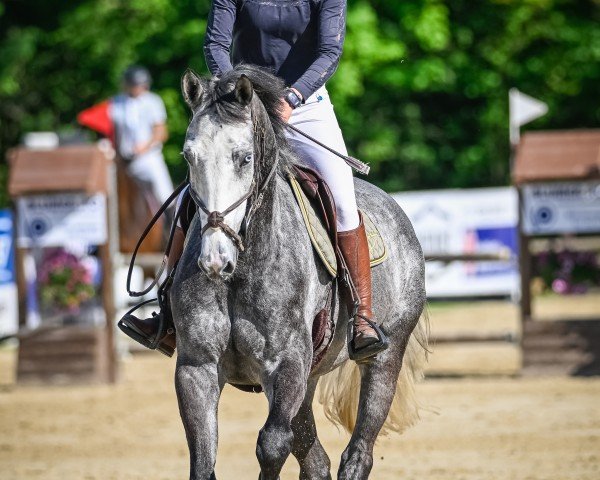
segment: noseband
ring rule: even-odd
[[[242,236],[225,223],[225,217],[236,209],[254,194],[256,182],[253,180],[248,192],[222,212],[216,211],[210,211],[194,189],[190,183],[189,191],[192,198],[198,209],[202,210],[207,216],[207,222],[204,226],[201,232],[202,236],[208,228],[217,229],[221,229],[233,242],[240,251],[244,251],[245,249]],[[256,199],[246,210],[244,217],[243,224],[248,225],[251,217],[258,208],[262,202],[265,190],[276,171],[279,161],[279,152],[277,148],[275,150],[275,160],[268,175],[258,190],[258,195]]]

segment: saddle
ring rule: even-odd
[[[337,242],[336,213],[335,202],[327,184],[317,173],[307,167],[294,165],[293,170],[288,177],[291,186],[303,216],[304,222],[314,248],[325,267],[332,277],[335,278],[343,275],[339,267],[344,265],[340,258]],[[369,245],[371,268],[387,260],[387,250],[384,242],[376,226],[367,213],[361,210]]]
[[[316,172],[305,166],[294,165],[292,172],[287,176],[302,214],[306,228],[316,253],[333,279],[344,276],[344,263],[337,242],[337,225],[335,201],[325,180]],[[335,325],[330,313],[331,299],[330,295],[325,306],[314,319],[312,332],[313,348],[313,357],[312,370],[316,367],[326,352],[333,337]],[[387,257],[387,250],[379,231],[366,212],[361,211],[369,245],[371,268],[385,261]]]

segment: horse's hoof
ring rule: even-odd
[[[213,472],[209,480],[217,480],[214,471]]]

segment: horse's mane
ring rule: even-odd
[[[254,91],[257,95],[262,103],[268,115],[276,135],[284,137],[284,124],[281,120],[279,115],[281,106],[281,100],[284,95],[285,87],[283,80],[263,68],[254,65],[244,64],[238,64],[234,69],[227,72],[216,78],[215,93],[220,96],[230,92],[233,86],[241,75],[245,75],[251,81]]]
[[[230,122],[247,121],[247,109],[234,99],[232,91],[238,79],[244,74],[249,79],[260,104],[254,99],[252,103],[252,117],[257,143],[258,152],[261,159],[261,174],[270,168],[268,160],[271,156],[268,151],[275,145],[268,146],[265,142],[271,143],[268,138],[268,132],[272,131],[276,145],[279,149],[280,172],[289,172],[289,165],[294,162],[294,155],[289,147],[285,134],[285,124],[280,118],[281,101],[286,87],[282,80],[267,70],[257,66],[246,64],[238,64],[234,69],[210,80],[208,91],[212,98],[210,105],[224,122]]]

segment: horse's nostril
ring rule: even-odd
[[[224,275],[230,275],[234,272],[235,266],[233,262],[229,260],[222,270],[221,274],[222,273]]]

